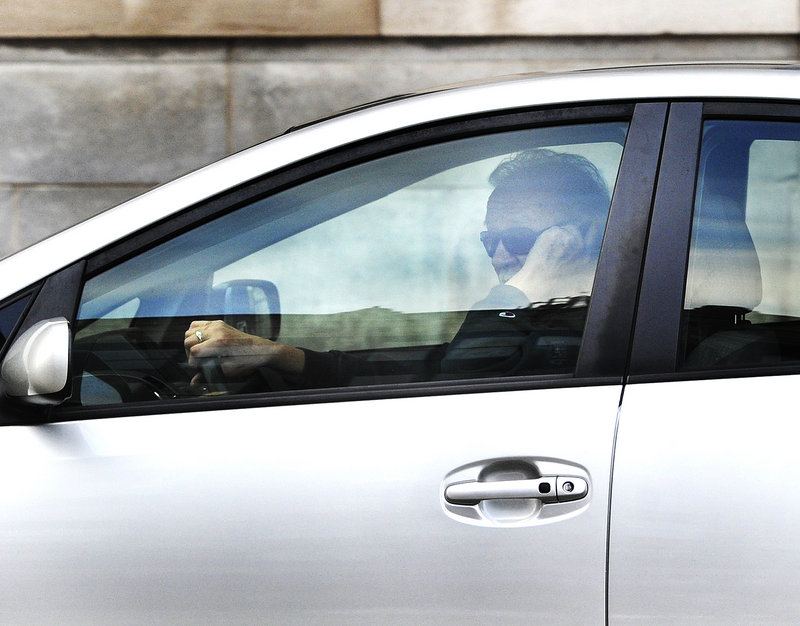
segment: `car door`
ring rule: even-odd
[[[785,104],[708,102],[672,105],[650,239],[632,357],[631,377],[622,406],[614,469],[610,542],[609,610],[611,623],[795,623],[800,607],[796,592],[800,562],[800,513],[796,495],[800,469],[796,461],[798,426],[793,400],[798,384],[799,281],[796,270],[800,240],[797,235],[800,108]]]
[[[415,129],[349,148],[273,174],[107,249],[45,282],[15,336],[43,320],[64,316],[72,328],[71,399],[40,412],[20,398],[4,400],[0,447],[3,481],[0,533],[5,575],[0,590],[0,615],[5,622],[397,623],[500,622],[596,623],[605,620],[606,546],[611,458],[638,278],[666,106],[625,104],[499,115]],[[498,283],[486,251],[513,245],[511,232],[481,246],[491,173],[520,153],[541,151],[592,163],[608,189],[602,250],[594,260],[587,293],[556,282],[556,291],[527,304],[473,305]],[[184,349],[207,341],[216,317],[238,332],[303,348],[307,363],[322,364],[316,376],[253,370],[243,380],[225,376],[225,355],[188,361]],[[556,197],[550,216],[573,209]],[[514,361],[522,340],[532,360]],[[510,325],[524,320],[528,323],[523,340]],[[480,320],[467,337],[459,335],[470,318]],[[11,346],[3,367],[19,354]],[[558,233],[573,228],[559,218]]]

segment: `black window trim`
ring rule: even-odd
[[[637,376],[671,372],[675,370],[689,240],[702,118],[702,102],[679,102],[670,105],[663,151],[656,190],[643,270],[640,294],[633,334],[629,380],[634,381]]]
[[[39,282],[19,292],[0,301],[0,310],[13,305],[19,302],[25,301],[22,309],[10,331],[4,339],[0,333],[0,362],[1,362],[13,341],[22,325],[43,282]]]
[[[622,158],[598,266],[575,376],[597,376],[601,372],[609,372],[622,379],[627,369],[644,252],[667,110],[666,103],[641,103],[635,110]]]

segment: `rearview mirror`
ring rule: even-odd
[[[28,403],[42,405],[58,404],[65,398],[53,396],[66,388],[68,378],[70,355],[70,332],[68,320],[61,318],[54,318],[37,322],[16,339],[9,349],[0,369],[0,378],[3,390],[6,395],[18,398]]]

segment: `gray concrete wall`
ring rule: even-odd
[[[749,34],[707,35],[697,34],[663,35],[500,36],[481,34],[465,37],[433,35],[398,37],[208,38],[156,38],[0,39],[0,220],[5,234],[0,240],[1,257],[162,182],[284,131],[287,127],[373,99],[450,82],[516,72],[652,62],[703,60],[797,60],[800,50],[796,34],[754,32]],[[388,2],[389,9],[402,13],[404,4]]]

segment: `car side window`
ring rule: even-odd
[[[520,130],[447,141],[363,162],[250,202],[104,271],[86,281],[79,308],[73,351],[73,402],[85,405],[212,395],[538,374],[570,374],[575,366],[596,266],[627,127],[622,121]]]
[[[800,360],[800,124],[791,122],[718,120],[705,122],[688,267],[682,329],[685,348],[681,366],[688,370],[745,366],[765,366]]]

